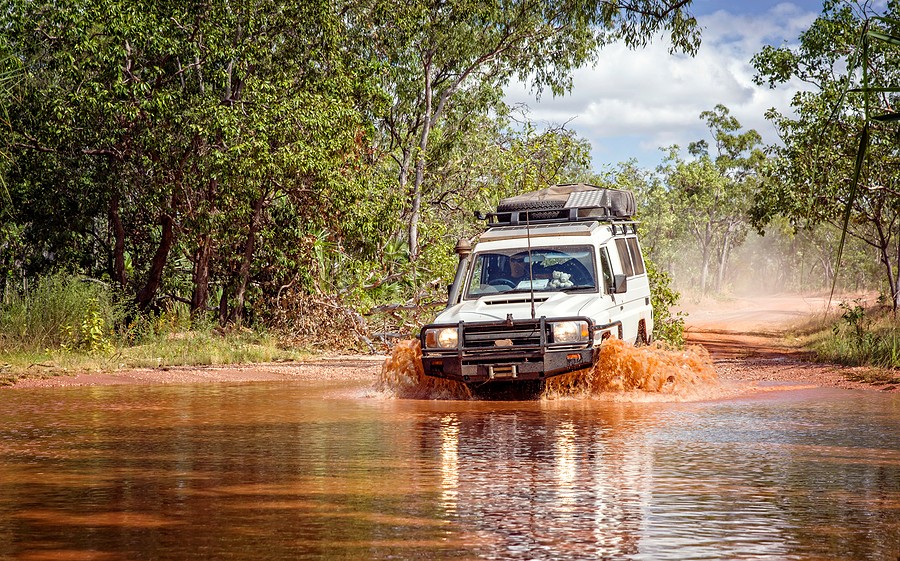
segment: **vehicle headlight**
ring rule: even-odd
[[[552,324],[552,334],[554,342],[559,343],[584,342],[588,340],[589,330],[587,322],[581,321],[567,321],[565,322],[557,322]]]
[[[458,345],[458,332],[457,327],[448,327],[444,328],[435,328],[426,330],[425,337],[426,348],[456,348]]]

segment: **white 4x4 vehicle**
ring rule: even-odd
[[[537,192],[502,200],[496,212],[487,216],[488,224],[474,248],[463,239],[457,247],[460,262],[446,309],[419,333],[426,375],[460,381],[476,389],[486,383],[509,382],[537,384],[547,378],[593,365],[603,341],[610,337],[646,344],[653,329],[650,290],[634,222],[635,202],[631,192],[579,184],[554,186]]]

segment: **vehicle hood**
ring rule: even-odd
[[[506,320],[511,313],[514,320],[531,319],[531,295],[527,293],[516,293],[514,294],[497,294],[463,302],[447,309],[438,315],[434,323],[482,322]],[[545,316],[549,318],[556,317],[587,316],[599,322],[608,321],[602,316],[605,308],[609,305],[608,298],[596,293],[584,294],[570,294],[562,292],[543,292],[535,295],[534,318]]]

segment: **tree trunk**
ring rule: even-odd
[[[254,205],[247,238],[244,249],[233,306],[228,321],[239,325],[243,317],[244,298],[249,279],[253,255],[255,251],[255,239],[261,220],[262,211],[268,197],[268,192],[263,192]]]
[[[425,63],[425,112],[416,161],[416,172],[412,195],[409,234],[410,259],[414,263],[418,255],[418,223],[420,218],[422,194],[422,187],[424,183],[425,159],[432,122],[432,86],[431,63],[429,58]]]
[[[898,235],[897,242],[897,274],[895,278],[895,282],[893,298],[893,312],[895,317],[899,308],[900,310],[900,235]]]
[[[699,240],[701,247],[701,275],[700,282],[701,294],[706,295],[708,291],[709,267],[709,263],[711,259],[710,251],[712,242],[710,228],[708,222],[702,236],[697,229],[698,242]]]
[[[726,231],[720,256],[719,263],[719,268],[717,276],[716,291],[721,293],[730,249],[730,242],[732,230],[730,225]]]
[[[227,322],[228,316],[228,287],[223,285],[222,293],[219,300],[218,307],[218,313],[219,321],[220,325],[225,326]]]
[[[108,214],[114,238],[113,257],[113,279],[119,286],[125,288],[127,281],[125,267],[124,249],[125,243],[125,232],[119,212],[119,194],[114,194],[110,200]]]
[[[208,299],[209,271],[209,260],[211,249],[211,238],[206,234],[201,240],[200,244],[193,256],[193,268],[192,275],[193,289],[191,303],[191,315],[196,318],[206,311]]]
[[[174,243],[174,219],[168,214],[164,214],[161,220],[162,226],[161,238],[159,245],[152,260],[150,269],[146,283],[142,289],[136,295],[135,301],[139,309],[144,310],[148,307],[155,297],[158,289],[161,283],[163,273],[167,260],[169,252]]]
[[[398,180],[399,188],[401,193],[407,193],[410,168],[412,161],[412,151],[407,148],[403,148],[403,155],[399,165],[399,171]],[[407,243],[409,243],[410,234],[408,229],[406,233],[407,237]],[[408,196],[412,197],[412,192]]]
[[[897,271],[896,279],[895,274],[889,253],[890,249],[890,237],[885,234],[880,222],[876,222],[876,231],[878,235],[878,248],[880,252],[880,257],[884,265],[887,280],[887,284],[892,293],[892,308],[896,309],[897,298],[896,289],[897,283],[900,282],[900,270]],[[898,260],[898,269],[900,269],[900,260]]]

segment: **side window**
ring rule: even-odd
[[[645,273],[645,268],[642,256],[636,238],[627,238],[627,243],[631,258],[635,275],[640,275]]]
[[[605,292],[609,293],[613,284],[613,273],[609,256],[606,248],[602,247],[599,251],[603,280],[604,282]]]
[[[628,277],[634,276],[634,270],[627,243],[625,238],[620,238],[615,240],[617,249],[624,274]]]
[[[483,263],[483,259],[475,259],[473,271],[472,276],[471,275],[473,285],[485,284],[488,280],[484,278],[485,272],[482,267]]]

